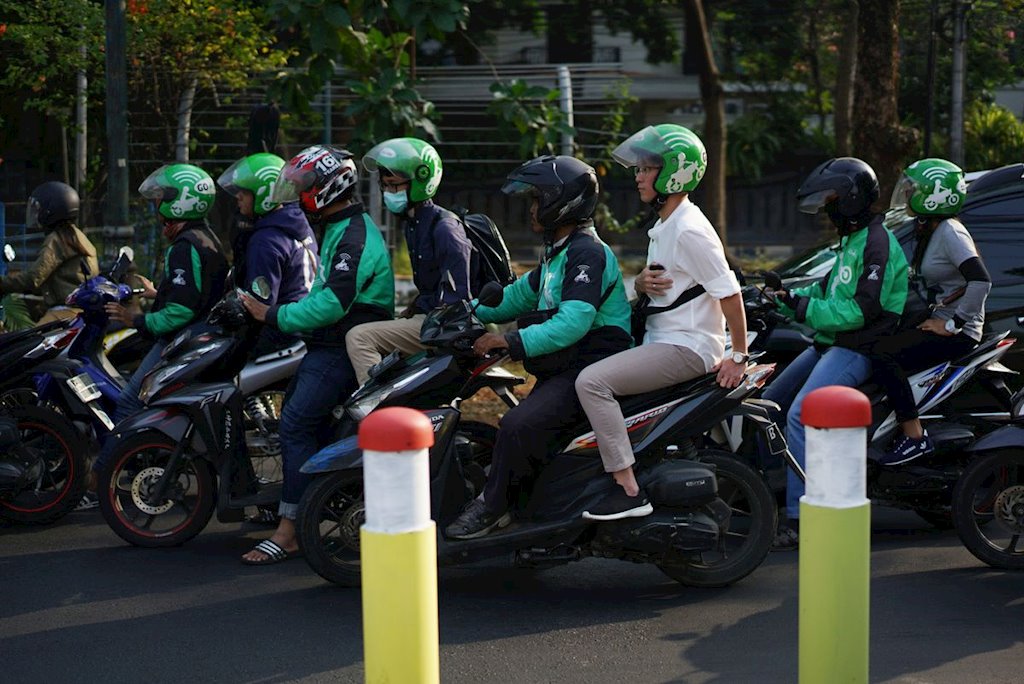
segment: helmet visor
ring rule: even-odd
[[[170,165],[164,165],[159,168],[149,175],[138,188],[138,192],[144,197],[148,199],[157,201],[172,200],[177,196],[177,190],[166,184],[166,178],[165,173]]]
[[[803,213],[810,214],[816,214],[829,202],[838,198],[838,194],[836,190],[832,189],[824,189],[812,193],[802,198],[798,198],[798,210]]]
[[[242,188],[236,184],[236,179],[239,167],[248,160],[244,158],[235,162],[225,171],[221,174],[217,180],[217,184],[228,193],[233,196],[237,196],[237,194]]]
[[[274,204],[281,204],[298,201],[301,193],[310,189],[316,181],[316,173],[311,167],[303,168],[297,166],[289,165],[283,168],[270,193],[270,202]]]
[[[895,185],[891,197],[889,205],[889,209],[909,207],[911,198],[915,189],[915,183],[910,177],[904,174]]]
[[[25,225],[27,230],[35,229],[40,227],[39,219],[40,209],[40,203],[34,198],[30,198],[26,210]]]
[[[619,145],[612,153],[613,159],[621,165],[628,168],[639,167],[656,167],[660,168],[664,166],[663,154],[669,150],[669,146],[653,126],[648,126],[635,134]]]
[[[528,198],[538,197],[540,193],[535,185],[519,180],[507,180],[501,189],[501,192],[510,196],[524,196]]]

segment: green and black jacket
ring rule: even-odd
[[[393,318],[395,291],[390,257],[384,238],[370,216],[365,213],[361,204],[353,204],[331,217],[326,228],[320,251],[320,266],[308,295],[296,302],[273,306],[267,311],[266,322],[287,333],[299,333],[312,343],[342,347],[347,330],[359,324]]]
[[[532,311],[554,311],[547,321],[505,335],[511,358],[515,360],[539,356],[578,345],[580,365],[585,365],[631,347],[630,310],[617,259],[608,246],[600,240],[593,227],[589,225],[577,230],[542,259],[538,267],[504,288],[503,302],[495,308],[481,307],[476,312],[482,322],[507,322]]]
[[[157,289],[157,295],[149,313],[137,316],[134,321],[134,327],[157,338],[167,338],[194,322],[204,319],[223,294],[228,268],[227,262],[220,241],[204,221],[192,221],[187,223],[170,244],[164,255],[164,275]]]
[[[906,301],[908,285],[908,267],[906,259],[897,239],[882,223],[881,217],[876,217],[869,225],[841,239],[836,261],[828,277],[807,287],[793,289],[795,307],[780,306],[783,312],[816,330],[815,343],[839,346],[861,351],[866,350],[878,339],[896,331]]]

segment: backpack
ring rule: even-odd
[[[515,281],[516,276],[511,267],[509,252],[497,226],[490,217],[481,213],[470,213],[463,207],[455,206],[451,210],[459,219],[478,259],[478,263],[471,273],[471,289],[474,294],[478,293],[484,284],[494,281],[503,287]]]

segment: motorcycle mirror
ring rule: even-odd
[[[14,248],[9,244],[5,244],[3,252],[5,261],[10,262],[14,261],[16,257],[16,253]]]
[[[119,258],[124,257],[130,262],[134,261],[134,251],[132,247],[126,245],[120,247],[118,254]]]

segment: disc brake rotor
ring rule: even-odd
[[[156,506],[146,503],[146,499],[164,473],[164,469],[160,467],[149,467],[139,472],[133,479],[131,486],[131,492],[133,503],[140,511],[152,515],[159,515],[168,511],[173,505],[173,500],[167,499],[163,504]]]
[[[1024,485],[1014,485],[1002,490],[996,498],[993,508],[995,517],[999,524],[1015,535],[1024,533]]]
[[[360,548],[360,529],[365,521],[365,504],[360,500],[359,502],[348,507],[343,514],[339,528],[340,535],[346,545],[352,549],[357,550]]]

